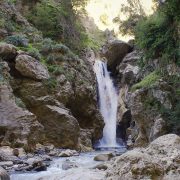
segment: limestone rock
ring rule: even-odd
[[[71,160],[67,160],[63,162],[62,167],[63,170],[67,170],[72,168],[76,168],[79,166],[74,162],[69,161]]]
[[[47,105],[42,103],[34,109],[35,114],[36,114],[40,117],[41,117],[40,121],[44,126],[44,130],[46,134],[47,142],[52,143],[56,146],[58,147],[69,148],[77,148],[78,144],[79,130],[79,125],[77,121],[71,114],[68,109],[65,108],[61,105]],[[46,114],[46,116],[43,115]]]
[[[172,88],[165,83],[163,82],[159,82],[151,88],[144,88],[137,90],[134,92],[129,94],[128,101],[128,105],[131,110],[132,119],[134,120],[134,128],[133,128],[136,132],[138,128],[138,134],[136,138],[134,139],[135,143],[134,145],[137,146],[145,146],[156,138],[165,134],[168,132],[168,126],[160,111],[156,108],[153,107],[158,104],[162,106],[170,110],[172,110],[171,109],[173,102],[173,97],[169,95],[173,93],[173,92]]]
[[[15,147],[18,146],[25,146],[31,142],[35,142],[39,139],[36,135],[42,130],[42,126],[37,122],[36,117],[35,115],[26,110],[24,110],[16,105],[14,96],[13,96],[11,87],[7,85],[0,85],[0,126],[1,130],[0,135],[1,135],[1,139],[0,141],[1,145],[10,145],[10,144]]]
[[[17,53],[17,50],[15,46],[10,44],[2,43],[0,45],[0,57],[5,60],[9,60],[8,61],[12,60],[16,57]]]
[[[79,154],[77,151],[68,149],[63,151],[59,154],[59,157],[68,157],[80,155]]]
[[[112,41],[104,47],[101,53],[102,53],[102,56],[106,57],[108,66],[112,71],[115,71],[116,70],[116,66],[120,64],[126,54],[129,53],[132,49],[132,48],[129,44],[119,40],[115,40],[113,41]]]
[[[94,160],[97,161],[109,161],[114,155],[111,153],[107,154],[100,154],[94,157]]]
[[[10,180],[10,177],[6,171],[0,166],[0,179],[3,180]]]
[[[93,169],[106,170],[108,169],[108,166],[105,164],[99,164],[94,167],[93,168]]]
[[[15,67],[23,76],[31,78],[35,80],[41,80],[48,79],[50,77],[48,72],[47,68],[38,61],[30,56],[26,55],[19,55],[18,57],[17,55],[16,61],[15,59],[16,63]]]
[[[118,73],[118,78],[119,78],[121,83],[123,84],[127,84],[130,85],[136,81],[138,77],[139,76],[137,76],[140,70],[140,69],[137,63],[140,58],[141,58],[142,54],[136,50],[132,52],[127,54],[123,59],[122,61],[116,69],[117,69]]]
[[[126,179],[130,180],[139,179],[175,179],[178,177],[180,168],[180,163],[179,159],[180,155],[180,137],[174,134],[167,134],[169,135],[165,135],[158,138],[154,141],[145,149],[144,148],[140,149],[135,149],[131,151],[129,151],[119,157],[117,157],[108,170],[106,177],[107,180],[122,180]]]

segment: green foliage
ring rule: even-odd
[[[33,57],[38,60],[41,60],[42,56],[39,52],[39,50],[35,48],[34,48],[31,46],[30,46],[27,51],[29,55]]]
[[[54,44],[56,45],[52,46],[52,51],[55,52],[59,52],[63,54],[66,54],[70,51],[68,47],[62,44]]]
[[[56,89],[57,85],[57,81],[56,78],[52,77],[48,79],[43,81],[44,85],[49,89],[51,90]]]
[[[8,36],[5,40],[5,42],[12,44],[19,47],[27,47],[28,45],[28,39],[23,35],[11,35],[13,36]]]
[[[180,65],[179,41],[179,36],[178,34],[180,14],[177,8],[178,6],[178,1],[176,0],[172,0],[174,1],[167,1],[161,6],[158,9],[154,14],[146,19],[141,20],[137,25],[136,27],[135,34],[136,43],[138,47],[144,50],[146,55],[146,59],[154,58],[158,58],[162,60],[160,62],[162,66],[163,66],[173,61]]]
[[[52,65],[48,65],[47,68],[48,66],[48,71],[55,75],[65,74],[64,73],[65,71],[63,67],[62,66]]]
[[[160,78],[160,75],[156,72],[158,71],[155,71],[146,76],[143,80],[136,84],[132,86],[131,90],[134,91],[141,88],[148,88],[153,86]]]
[[[125,5],[123,4],[121,8],[121,13],[127,17],[127,19],[125,20],[121,20],[121,14],[119,14],[119,17],[114,18],[114,23],[119,24],[119,28],[120,32],[124,35],[129,34],[129,35],[133,35],[135,31],[135,28],[138,22],[143,19],[146,15],[141,3],[140,0],[127,0],[127,4]]]
[[[43,0],[42,2],[37,3],[32,12],[28,16],[29,21],[35,25],[38,29],[42,31],[42,32],[45,37],[49,37],[54,39],[58,38],[62,35],[63,31],[61,24],[58,21],[59,16],[64,16],[66,15],[66,11],[63,8],[63,7],[53,1],[48,0],[48,1]]]

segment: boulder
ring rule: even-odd
[[[9,61],[14,60],[17,55],[17,50],[15,46],[11,44],[1,43],[0,44],[0,56],[2,59],[7,61],[8,60]]]
[[[140,70],[139,66],[138,65],[138,59],[139,61],[142,55],[142,53],[137,51],[137,50],[132,51],[134,52],[129,53],[124,57],[122,61],[116,69],[117,69],[118,73],[118,78],[121,84],[124,84],[131,85],[135,82],[136,82],[138,78],[138,74]]]
[[[126,179],[130,180],[139,179],[178,179],[179,175],[180,165],[180,137],[174,134],[169,134],[160,137],[155,140],[156,141],[151,142],[149,146],[145,149],[144,148],[131,150],[125,153],[119,157],[115,158],[115,160],[112,164],[108,169],[106,177],[107,180],[121,180]]]
[[[73,168],[77,168],[78,167],[76,163],[74,162],[69,161],[71,160],[67,160],[62,163],[62,168],[63,170],[67,170]]]
[[[27,163],[31,166],[27,166],[29,167],[29,171],[30,170],[39,171],[37,172],[42,171],[46,171],[47,169],[46,165],[43,161],[43,159],[38,156],[32,158],[30,158],[25,162]]]
[[[59,154],[59,157],[67,157],[80,155],[79,154],[77,151],[68,149],[63,151]]]
[[[40,121],[44,126],[44,130],[46,134],[46,141],[50,143],[53,143],[56,147],[69,148],[78,148],[79,127],[78,121],[71,114],[69,110],[65,108],[62,104],[52,105],[47,105],[42,103],[37,106],[35,106],[34,113],[41,117]],[[46,116],[43,115],[46,114]]]
[[[30,112],[21,108],[22,107],[18,107],[15,101],[15,97],[13,96],[11,87],[9,85],[3,84],[5,85],[0,85],[0,129],[1,129],[0,133],[1,137],[0,141],[1,145],[11,145],[14,147],[24,147],[28,145],[29,144],[29,148],[31,148],[32,147],[34,142],[38,141],[39,137],[41,137],[42,136],[37,136],[40,132],[42,129],[42,125],[40,125],[37,121],[36,116]],[[31,146],[29,143],[31,142]]]
[[[21,74],[22,75],[26,77],[31,78],[35,80],[41,80],[48,79],[50,77],[47,69],[46,66],[45,66],[38,61],[32,57],[28,55],[18,55],[15,61],[16,62],[15,67]]]
[[[3,180],[10,180],[10,177],[6,171],[0,166],[0,179]]]
[[[108,161],[113,157],[115,156],[111,153],[107,154],[99,154],[96,156],[94,158],[95,161]]]
[[[93,168],[93,169],[106,170],[108,169],[108,166],[105,164],[99,164],[94,167]]]
[[[132,52],[132,48],[128,43],[118,40],[114,40],[112,41],[105,46],[104,47],[101,53],[102,53],[101,57],[102,56],[106,57],[107,61],[108,68],[113,72],[117,71],[116,70],[116,67],[121,63],[126,54],[130,52],[131,50]]]
[[[13,166],[13,162],[11,161],[1,161],[0,164],[0,166],[5,167]]]

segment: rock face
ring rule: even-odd
[[[169,135],[165,135],[158,138],[154,141],[145,149],[136,149],[129,151],[121,156],[116,158],[116,159],[112,164],[112,165],[108,170],[106,177],[106,179],[111,180],[121,180],[126,179],[130,180],[137,179],[175,179],[175,180],[179,178],[180,163],[179,159],[180,155],[180,137],[176,135],[172,134],[167,134]]]
[[[10,44],[2,43],[0,45],[0,56],[2,59],[9,60],[14,59],[16,57],[17,53],[16,47]]]
[[[34,79],[35,80],[41,80],[48,79],[50,77],[48,71],[46,67],[40,63],[35,59],[30,56],[26,55],[21,55],[17,56],[17,57],[15,61],[15,67],[23,76]]]
[[[1,167],[0,168],[0,179],[3,180],[10,180],[10,177],[6,171]]]
[[[114,155],[111,153],[107,154],[100,154],[94,157],[94,160],[97,161],[107,161],[111,159]]]
[[[167,106],[170,110],[173,104],[173,100],[170,96],[173,92],[171,88],[166,88],[169,86],[164,82],[159,82],[154,87],[137,90],[130,95],[129,98],[129,106],[131,110],[131,114],[133,118],[135,131],[130,128],[129,129],[135,137],[131,137],[131,141],[135,141],[134,146],[144,146],[158,137],[167,133],[168,133],[168,127],[167,123],[160,113],[157,109],[159,109],[156,107]],[[159,92],[163,92],[162,94]]]
[[[149,142],[151,142],[158,137],[167,133],[172,132],[166,118],[163,113],[161,109],[166,109],[166,111],[172,111],[176,107],[175,105],[179,98],[170,96],[176,91],[172,85],[163,80],[159,77],[152,83],[149,79],[143,80],[153,72],[155,74],[157,68],[159,68],[159,60],[152,60],[149,64],[149,61],[143,68],[139,66],[139,63],[144,54],[135,49],[132,52],[124,54],[125,57],[120,60],[115,66],[112,70],[118,87],[119,87],[118,112],[117,113],[117,136],[122,139],[127,140],[127,144],[129,148],[140,146],[147,146]],[[138,83],[138,82],[142,82],[142,86],[137,88],[138,89],[133,89],[134,85]],[[177,68],[174,67],[171,74],[177,75],[178,68]],[[114,52],[109,48],[110,54]],[[112,58],[112,57],[106,56],[110,59],[110,63]]]
[[[25,110],[17,105],[16,98],[13,94],[12,92],[13,92],[11,87],[7,81],[4,80],[8,77],[8,72],[9,68],[5,69],[8,67],[6,63],[1,63],[1,68],[4,69],[1,73],[1,75],[4,79],[3,80],[0,84],[0,141],[1,145],[10,145],[10,144],[15,147],[25,147],[29,146],[29,148],[33,147],[37,141],[41,138],[41,132],[43,128],[42,126],[37,120],[36,116],[32,113],[26,110]]]
[[[130,52],[132,49],[132,48],[129,44],[119,40],[114,40],[108,43],[108,44],[104,46],[101,53],[102,53],[102,56],[106,57],[107,61],[108,68],[113,72],[116,70],[116,66],[120,64],[126,54]]]
[[[91,65],[80,59],[74,60],[63,60],[60,62],[52,62],[57,66],[64,68],[62,72],[54,75],[50,75],[46,67],[40,62],[23,52],[18,54],[15,47],[7,44],[3,44],[1,50],[1,56],[3,60],[1,63],[1,71],[2,84],[0,84],[1,95],[0,110],[2,134],[0,141],[2,145],[11,145],[14,147],[23,147],[33,142],[31,146],[33,148],[37,142],[52,143],[57,147],[79,149],[86,151],[92,148],[92,142],[102,137],[102,131],[104,123],[97,107],[95,80]],[[9,84],[9,77],[11,77],[11,80]],[[55,53],[58,57],[58,52]]]

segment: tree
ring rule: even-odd
[[[119,28],[120,32],[124,35],[126,34],[133,35],[135,30],[135,27],[139,21],[145,17],[146,15],[144,11],[141,3],[140,0],[127,0],[127,5],[123,4],[121,8],[121,13],[123,13],[128,18],[125,20],[121,20],[120,18],[116,18],[115,17],[114,22],[119,24]]]

